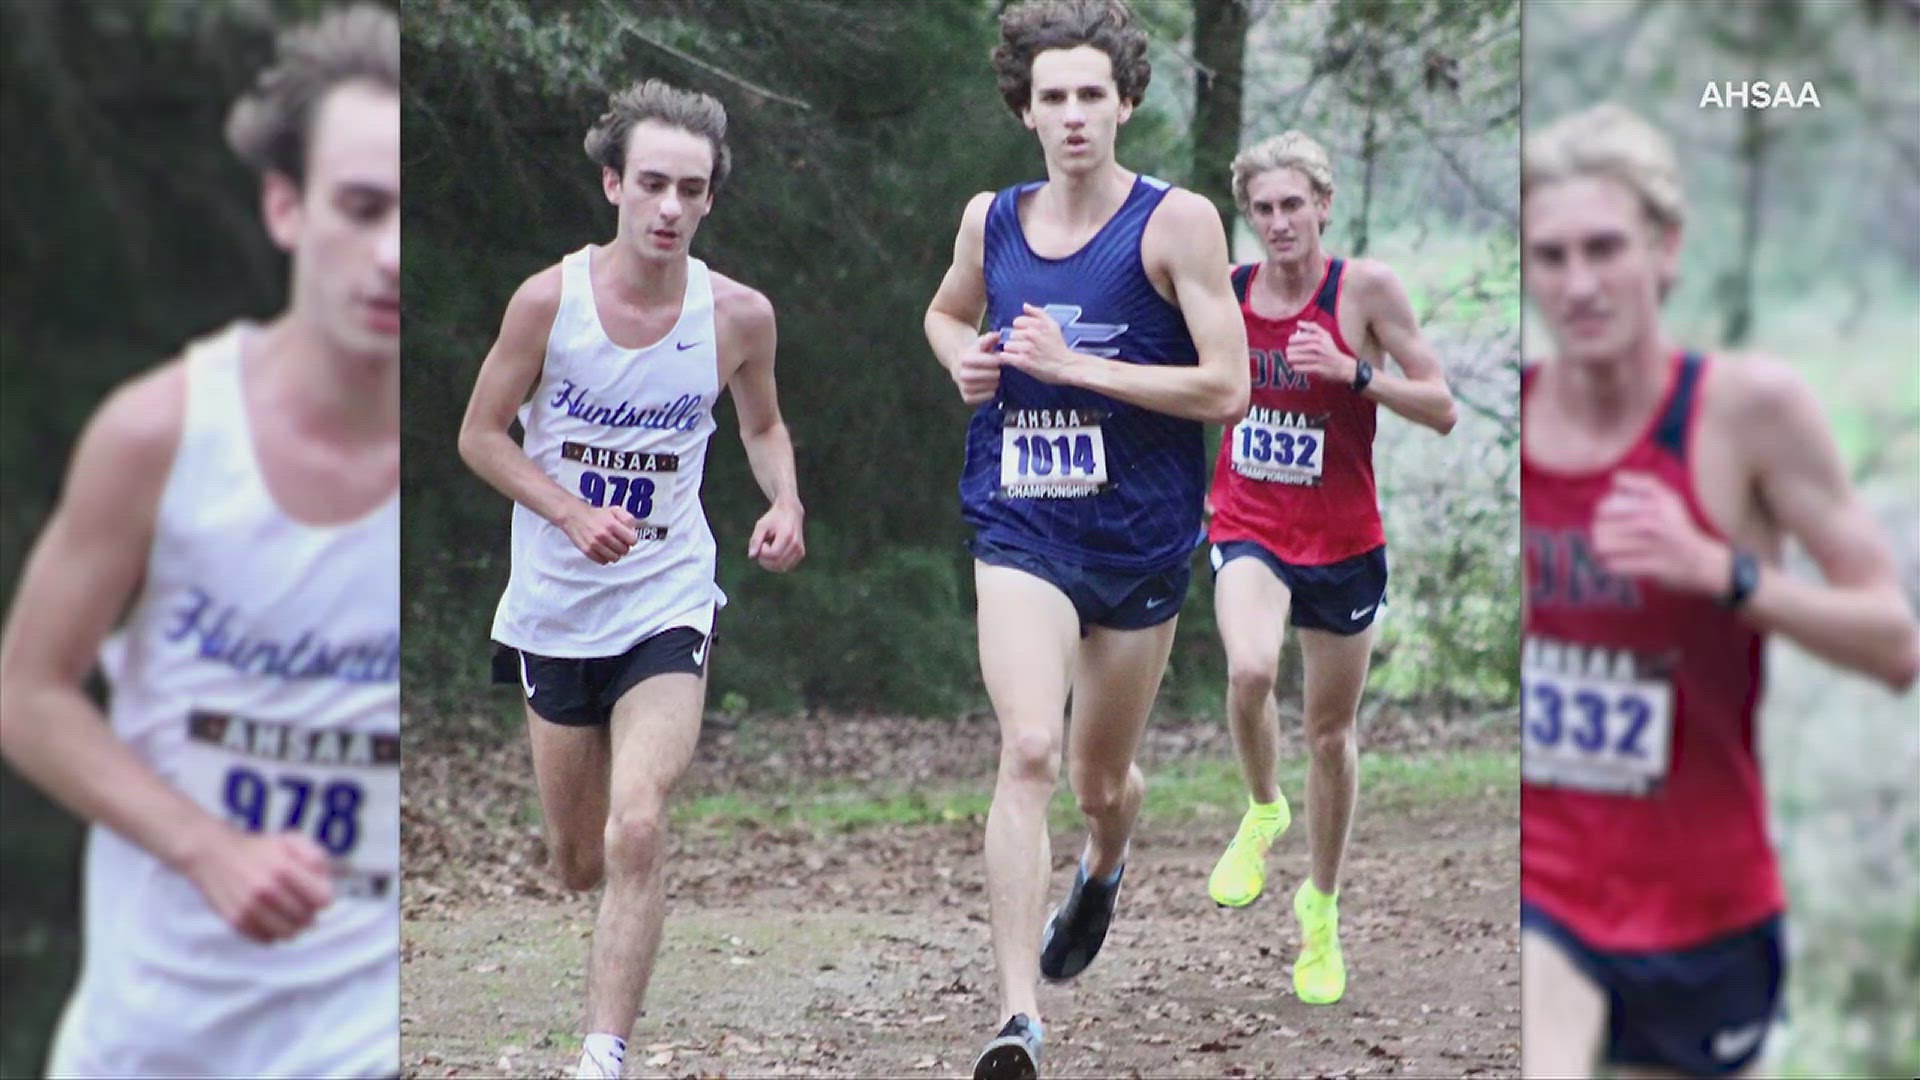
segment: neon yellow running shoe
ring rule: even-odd
[[[1244,816],[1235,836],[1217,863],[1209,878],[1209,893],[1215,902],[1223,907],[1238,908],[1251,904],[1263,891],[1265,876],[1264,860],[1268,850],[1290,825],[1290,810],[1283,795],[1278,795],[1271,809],[1252,804]]]
[[[1345,987],[1345,970],[1338,937],[1337,889],[1334,895],[1321,894],[1308,878],[1294,896],[1294,909],[1302,929],[1302,951],[1294,966],[1294,981],[1297,995],[1302,1002],[1310,1004],[1332,1004],[1342,998]]]

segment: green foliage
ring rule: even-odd
[[[457,712],[484,692],[484,631],[505,576],[506,503],[469,475],[452,450],[466,396],[508,296],[521,280],[567,251],[611,235],[613,216],[579,142],[610,91],[651,75],[716,94],[728,108],[736,168],[695,244],[699,258],[768,294],[779,314],[781,403],[795,441],[812,554],[795,575],[774,579],[737,555],[764,505],[723,405],[703,496],[723,554],[720,580],[737,602],[724,618],[712,696],[757,710],[801,707],[882,708],[938,715],[977,699],[970,596],[955,492],[966,412],[926,348],[920,318],[948,263],[960,211],[969,196],[1040,172],[1034,140],[998,99],[986,58],[993,39],[988,7],[966,0],[911,5],[741,3],[531,6],[510,0],[484,7],[411,5],[405,14],[407,188],[404,284],[408,307],[405,566],[416,587],[407,607],[405,689],[412,719]],[[1130,122],[1121,148],[1131,166],[1177,177],[1182,135],[1152,106]]]

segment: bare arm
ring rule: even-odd
[[[1149,222],[1142,241],[1142,257],[1148,266],[1164,265],[1199,359],[1193,367],[1137,363],[1070,352],[1055,320],[1031,304],[1014,323],[1014,332],[1003,352],[1003,361],[1047,382],[1081,387],[1144,408],[1179,417],[1216,423],[1234,423],[1245,415],[1251,394],[1245,329],[1228,277],[1229,260],[1223,225],[1210,200],[1178,188],[1167,195]]]
[[[26,562],[0,644],[0,751],[23,776],[79,816],[108,827],[195,882],[218,912],[239,930],[263,941],[286,936],[305,926],[330,897],[325,856],[311,842],[297,836],[257,837],[243,835],[170,785],[117,736],[83,688],[102,643],[141,582],[153,537],[157,508],[180,438],[185,410],[185,369],[175,363],[124,386],[96,414],[79,443],[57,506]]]
[[[804,511],[799,497],[794,454],[790,434],[779,408],[775,378],[776,324],[773,307],[762,293],[734,284],[719,305],[723,348],[742,357],[728,384],[736,405],[742,442],[754,477],[772,506],[757,522],[749,543],[749,555],[770,570],[784,571],[797,564],[804,554],[802,531]]]
[[[980,192],[967,204],[956,239],[953,260],[924,316],[923,325],[934,355],[958,385],[964,402],[974,406],[990,400],[998,385],[1000,360],[994,347],[997,334],[979,332],[987,304],[983,262],[985,220],[994,195]]]
[[[1751,622],[1785,636],[1822,659],[1871,676],[1902,692],[1920,675],[1920,634],[1901,590],[1890,544],[1847,480],[1836,445],[1811,389],[1785,365],[1767,361],[1748,361],[1753,423],[1741,426],[1755,460],[1760,497],[1787,534],[1799,541],[1819,568],[1824,582],[1807,581],[1774,567],[1763,567],[1756,589],[1744,609]]]
[[[1816,656],[1906,690],[1920,673],[1920,633],[1901,593],[1889,545],[1848,484],[1832,437],[1810,389],[1782,363],[1754,360],[1719,372],[1729,411],[1740,419],[1728,428],[1751,467],[1752,482],[1765,508],[1783,531],[1803,543],[1825,580],[1807,582],[1772,564],[1762,568],[1756,586],[1741,609],[1744,617],[1759,627],[1782,634]],[[1728,592],[1734,553],[1729,544],[1698,529],[1677,494],[1654,476],[1622,473],[1596,511],[1594,538],[1597,555],[1610,572],[1652,578],[1672,588],[1717,596]]]
[[[632,517],[619,507],[597,508],[558,484],[533,463],[509,432],[517,411],[539,379],[545,362],[546,346],[560,302],[561,272],[557,265],[528,278],[510,299],[498,338],[483,361],[459,432],[458,447],[462,460],[489,485],[562,529],[584,554],[603,565],[619,558],[639,539]]]
[[[1405,289],[1388,267],[1368,262],[1359,282],[1373,335],[1400,369],[1400,373],[1377,369],[1362,394],[1406,419],[1446,436],[1458,421],[1455,406],[1437,355],[1422,334]]]

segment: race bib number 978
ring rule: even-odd
[[[1626,650],[1568,644],[1530,636],[1523,646],[1522,671],[1523,778],[1532,783],[1631,796],[1647,795],[1664,781],[1670,762],[1674,715],[1672,682],[1652,659]]]
[[[1073,498],[1098,494],[1108,486],[1107,460],[1100,414],[1090,410],[1009,410],[1004,413],[1001,452],[1001,491],[1005,496],[1023,498]]]
[[[260,833],[296,831],[311,838],[333,859],[342,894],[379,897],[391,894],[399,865],[399,735],[309,727],[196,710],[188,719],[188,736],[181,767],[181,785],[197,803],[246,831]]]
[[[561,483],[576,492],[593,507],[621,506],[638,521],[639,541],[662,540],[668,535],[668,525],[649,522],[650,517],[664,520],[670,517],[662,504],[668,494],[670,477],[678,471],[678,455],[616,450],[569,441],[562,443]]]

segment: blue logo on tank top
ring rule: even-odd
[[[589,423],[613,427],[637,427],[659,430],[697,431],[705,414],[701,410],[702,398],[696,394],[686,394],[666,404],[649,408],[637,409],[624,400],[613,406],[593,403],[587,388],[576,385],[571,379],[563,379],[549,401],[549,407],[564,410],[568,416]]]
[[[1049,304],[1042,310],[1060,326],[1065,343],[1069,349],[1087,354],[1109,358],[1117,357],[1120,351],[1117,347],[1083,348],[1084,343],[1098,344],[1112,340],[1126,333],[1129,324],[1082,323],[1078,321],[1084,309],[1081,305]],[[1000,330],[1000,343],[1004,347],[1011,338],[1011,327]]]
[[[351,683],[393,682],[399,678],[399,630],[348,642],[326,642],[309,628],[290,640],[251,633],[232,625],[244,617],[234,604],[220,604],[212,594],[198,587],[190,587],[190,600],[174,613],[176,622],[162,634],[169,644],[193,639],[200,658],[222,663],[242,672],[295,680],[329,678]]]

